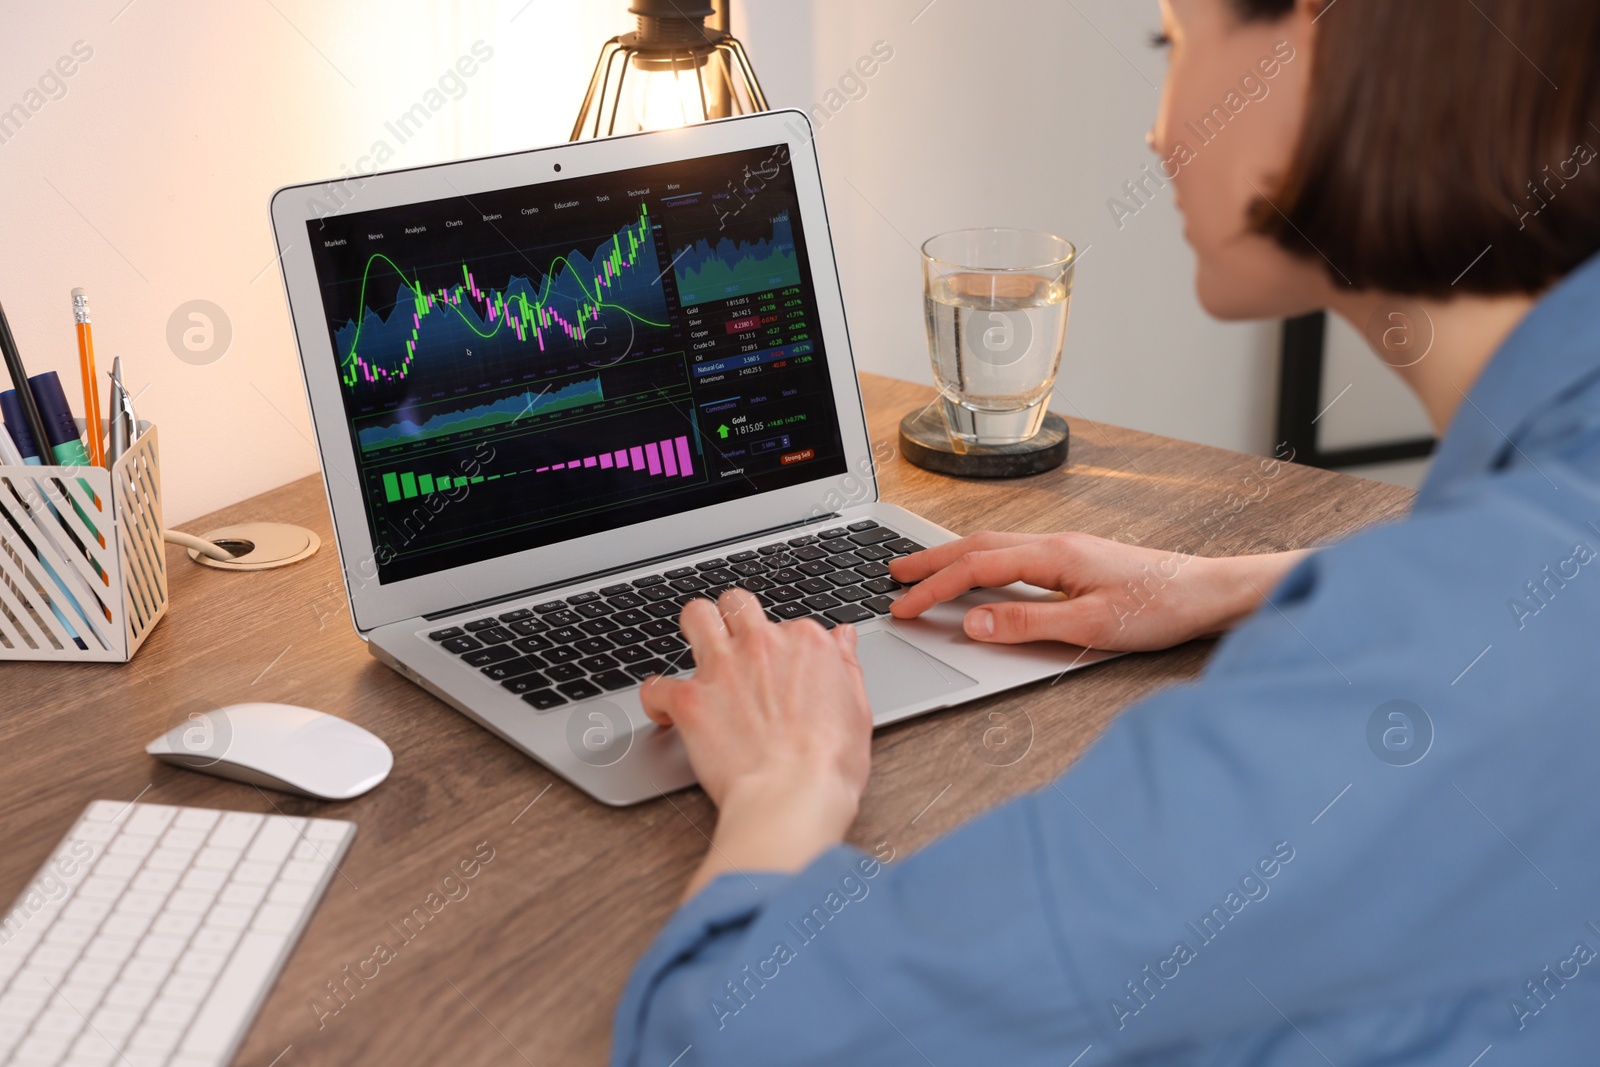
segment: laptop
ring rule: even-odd
[[[962,635],[961,614],[978,602],[1055,596],[1026,586],[973,593],[909,622],[887,616],[898,590],[886,562],[957,535],[877,497],[876,464],[892,456],[869,442],[810,127],[802,111],[778,111],[700,125],[284,188],[271,200],[274,229],[354,624],[375,657],[592,796],[610,805],[632,804],[694,783],[680,740],[643,715],[638,685],[653,673],[689,674],[694,661],[679,632],[678,613],[687,601],[740,585],[756,593],[772,620],[855,626],[876,724],[886,724],[1087,666],[1110,654],[1048,643],[1009,647],[978,645]]]

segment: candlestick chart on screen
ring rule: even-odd
[[[637,204],[637,214],[612,231],[560,248],[503,247],[461,259],[406,263],[402,253],[375,252],[366,260],[348,316],[329,325],[368,499],[380,524],[402,521],[415,499],[480,484],[503,496],[515,485],[536,498],[482,510],[490,526],[537,517],[538,512],[570,517],[579,496],[592,505],[703,481],[686,367],[671,322],[673,305],[650,206]],[[487,444],[495,469],[478,472]]]
[[[652,223],[644,204],[637,218],[586,252],[576,249],[541,260],[514,246],[477,259],[404,266],[386,253],[375,253],[366,261],[353,314],[333,331],[341,382],[362,404],[451,392],[489,382],[538,378],[538,372],[572,363],[603,364],[617,358],[623,349],[643,350],[626,342],[669,330],[669,314]]]

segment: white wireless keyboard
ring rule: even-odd
[[[274,979],[320,899],[357,828],[350,822],[97,800],[91,803],[0,925],[0,1064],[116,1065],[120,1067],[223,1065],[231,1059]]]

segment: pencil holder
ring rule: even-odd
[[[136,440],[110,469],[92,466],[0,466],[0,661],[125,662],[131,659],[168,606],[157,431],[145,421]]]

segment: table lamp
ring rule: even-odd
[[[609,39],[602,49],[572,134],[572,140],[671,128],[712,119],[769,110],[743,45],[726,30],[706,25],[716,13],[709,0],[634,0],[628,10],[638,18],[638,30]]]

